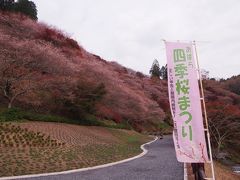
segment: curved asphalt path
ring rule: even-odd
[[[175,155],[175,151],[173,146],[172,137],[170,136],[165,136],[163,139],[155,141],[155,142],[149,145],[145,145],[145,148],[149,151],[146,155],[140,158],[127,162],[109,167],[98,169],[68,174],[39,177],[20,179],[21,180],[183,180],[183,164],[177,162]]]

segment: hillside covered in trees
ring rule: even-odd
[[[141,73],[122,66],[116,62],[111,61],[107,61],[96,55],[89,53],[74,40],[64,33],[45,24],[39,23],[25,16],[5,12],[0,14],[0,85],[1,89],[0,94],[0,104],[2,109],[12,109],[19,108],[25,111],[37,113],[56,115],[71,119],[83,124],[89,122],[102,121],[109,120],[132,128],[140,132],[147,131],[157,131],[167,127],[171,127],[172,123],[169,109],[167,89],[167,80],[158,78],[151,78]],[[213,80],[204,80],[204,83],[210,127],[216,156],[220,156],[221,152],[227,152],[227,157],[239,162],[240,140],[240,97],[239,92],[240,86],[239,76],[220,81]],[[1,122],[8,119],[1,118]]]

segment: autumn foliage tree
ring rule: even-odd
[[[28,42],[17,42],[9,36],[2,34],[0,37],[0,43],[1,47],[0,52],[0,87],[1,89],[0,94],[7,100],[8,104],[8,108],[11,108],[15,100],[22,96],[26,94],[36,87],[37,78],[36,71],[33,70],[38,66],[39,62],[34,58],[26,54],[30,49],[31,51],[32,44]]]
[[[69,117],[76,119],[80,119],[80,120],[85,118],[89,115],[94,115],[96,111],[96,104],[100,102],[107,92],[104,84],[100,82],[101,83],[96,83],[92,81],[85,77],[81,77],[75,84],[72,84],[72,92],[69,88],[69,92],[64,94],[62,93],[59,100],[60,100],[62,108],[65,109],[65,114]]]
[[[209,102],[207,105],[209,124],[210,133],[212,138],[213,144],[215,149],[214,153],[216,158],[218,158],[220,153],[224,150],[225,150],[231,146],[233,146],[240,147],[240,141],[239,143],[240,135],[240,122],[239,124],[240,116],[240,111],[238,107],[236,106],[215,101],[216,102]]]
[[[0,35],[0,89],[0,95],[6,99],[8,104],[8,108],[11,108],[14,102],[36,90],[42,89],[47,86],[48,82],[50,82],[45,79],[49,79],[53,74],[58,74],[60,73],[65,76],[67,75],[63,73],[67,70],[64,57],[60,55],[59,51],[53,48],[49,45],[43,45],[38,43],[34,40],[28,40],[22,41],[5,34],[3,31]],[[58,66],[55,64],[58,63]]]
[[[25,67],[28,65],[33,62],[27,62],[23,60],[9,59],[2,59],[0,62],[0,80],[1,94],[7,99],[8,103],[8,108],[11,108],[13,103],[18,97],[27,93],[32,90],[36,87],[34,81],[35,73],[31,70]]]
[[[74,103],[78,106],[80,110],[82,110],[85,114],[85,112],[90,114],[95,112],[95,109],[96,103],[100,101],[106,93],[106,89],[104,84],[102,83],[100,83],[96,84],[90,81],[83,80],[79,80],[75,92],[74,90],[75,98]]]
[[[224,88],[226,88],[235,93],[239,95],[240,95],[240,75],[236,76],[233,76],[225,81],[221,83],[226,87]]]

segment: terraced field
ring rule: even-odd
[[[68,124],[47,123],[46,127],[46,123],[40,122],[32,122],[30,123],[21,123],[20,125],[22,128],[26,128],[36,132],[40,131],[41,132],[52,137],[53,138],[65,143],[68,145],[74,145],[83,146],[87,144],[93,144],[91,143],[98,144],[110,144],[108,143],[113,142],[117,143],[120,139],[116,139],[114,135],[107,129],[98,127],[82,126],[80,126]]]
[[[104,128],[102,127],[90,127],[56,123],[38,122],[27,122],[23,123],[4,123],[0,124],[0,172],[0,176],[7,176],[50,172],[67,170],[97,165],[124,159],[135,155],[141,152],[140,145],[150,140],[151,138],[141,135],[134,131]]]

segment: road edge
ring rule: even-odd
[[[138,155],[137,155],[133,157],[129,158],[119,161],[114,162],[101,165],[91,167],[76,169],[64,171],[56,172],[47,173],[37,174],[26,175],[16,176],[4,177],[0,177],[0,180],[10,180],[26,178],[39,177],[51,176],[56,175],[60,175],[74,173],[79,172],[93,170],[108,167],[123,163],[136,159],[137,159],[145,155],[148,151],[148,150],[143,147],[146,145],[148,145],[154,142],[159,138],[157,137],[155,137],[155,139],[151,141],[141,145],[140,148],[141,148],[143,152]]]

